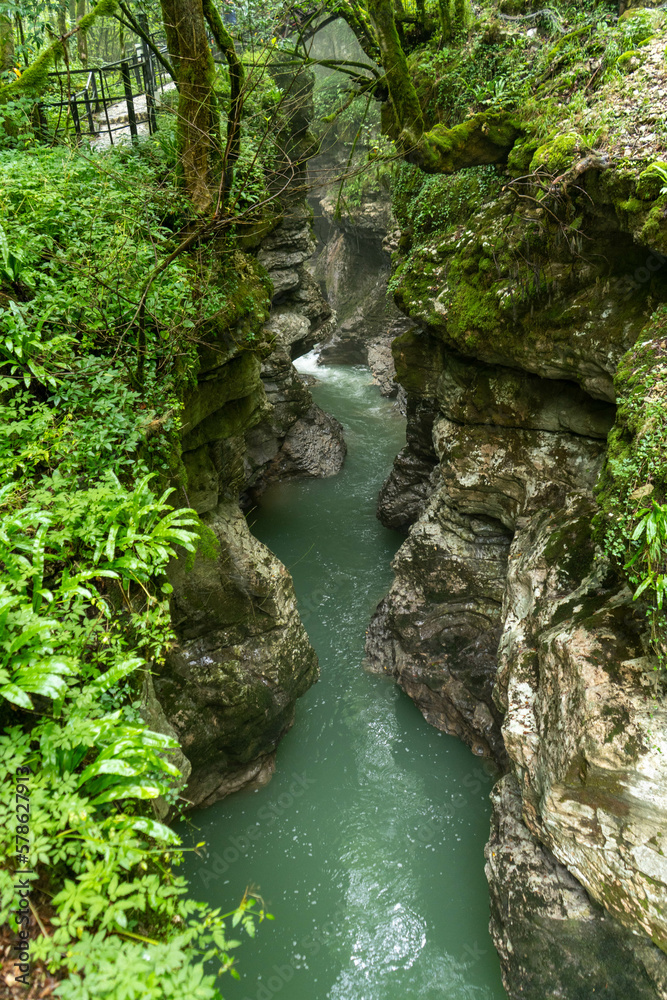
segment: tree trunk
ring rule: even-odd
[[[233,184],[234,166],[239,157],[241,149],[241,121],[243,106],[245,75],[244,66],[236,51],[233,39],[223,22],[212,0],[203,0],[203,12],[217,44],[227,61],[230,79],[230,106],[227,123],[227,141],[223,164],[225,172],[223,198]]]
[[[220,152],[219,121],[213,87],[215,66],[207,39],[202,0],[161,0],[164,24],[169,48],[179,81],[178,136],[181,164],[186,190],[196,209],[203,213],[210,209],[214,198],[213,181],[213,169]]]
[[[85,65],[88,59],[88,47],[87,34],[85,30],[81,30],[77,33],[78,55],[81,63]],[[77,0],[76,7],[76,18],[77,22],[85,16],[87,5],[86,0]]]
[[[13,68],[14,64],[14,39],[12,23],[10,19],[0,14],[0,70],[5,70]]]
[[[67,32],[67,16],[69,4],[66,0],[60,4],[57,14],[57,26],[59,36],[64,36]]]
[[[475,115],[450,129],[438,124],[427,132],[418,96],[397,31],[392,0],[368,0],[368,9],[375,32],[388,87],[389,103],[383,109],[382,121],[383,131],[395,141],[398,152],[407,160],[414,163],[427,173],[452,173],[465,167],[503,162],[522,130],[508,113],[486,113]],[[466,0],[454,0],[454,16],[462,24],[466,15]],[[449,10],[450,0],[445,0]]]

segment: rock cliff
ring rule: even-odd
[[[340,182],[335,179],[345,171],[345,163],[332,152],[319,158],[310,170],[317,181],[310,201],[313,206],[318,244],[310,269],[334,310],[335,322],[329,335],[321,339],[319,357],[324,363],[367,364],[383,395],[395,396],[397,392],[391,346],[392,340],[407,328],[406,321],[388,296],[387,287],[390,275],[390,253],[386,235],[394,230],[389,191],[370,184],[357,205],[336,211]]]
[[[661,254],[667,223],[647,228],[647,219],[665,219],[665,199],[643,164],[619,169],[573,154],[570,164],[577,181],[564,202],[537,216],[530,198],[514,198],[500,174],[481,168],[455,178],[438,178],[439,192],[454,204],[447,224],[425,234],[403,214],[405,232],[394,260],[396,300],[415,325],[393,343],[397,376],[408,398],[408,442],[381,494],[379,515],[387,525],[410,527],[394,562],[395,580],[369,628],[367,652],[370,668],[392,675],[433,724],[464,739],[476,753],[492,756],[507,775],[494,792],[494,822],[486,860],[492,900],[492,929],[510,998],[667,997],[667,874],[664,840],[667,823],[667,712],[662,691],[656,693],[660,616],[647,624],[646,607],[634,600],[622,562],[644,497],[664,500],[664,420],[655,401],[663,388],[664,321],[651,311],[667,298],[667,276]],[[460,192],[481,184],[487,195],[484,205]],[[608,529],[626,517],[631,529]],[[594,497],[602,489],[603,512]]]

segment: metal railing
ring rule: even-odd
[[[49,74],[50,80],[60,91],[60,99],[44,100],[39,107],[39,122],[43,137],[53,140],[64,134],[74,133],[78,141],[85,135],[114,145],[114,136],[129,134],[133,141],[139,134],[139,126],[146,122],[149,135],[158,129],[157,116],[158,94],[165,89],[166,71],[146,42],[142,41],[134,46],[134,51],[119,61],[90,69],[62,69]],[[166,46],[160,46],[160,51],[166,51]],[[83,86],[77,86],[83,77]]]

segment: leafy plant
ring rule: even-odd
[[[657,608],[662,610],[667,582],[667,504],[660,504],[653,500],[651,507],[641,509],[638,513],[639,521],[631,535],[630,541],[637,544],[637,551],[625,564],[625,570],[632,570],[631,579],[638,584],[634,594],[635,600],[649,587],[655,592]]]
[[[32,902],[43,930],[30,951],[62,980],[56,994],[70,1000],[140,998],[214,1000],[218,971],[234,971],[232,953],[239,943],[225,932],[233,916],[197,903],[176,870],[182,858],[177,837],[152,808],[159,798],[174,807],[182,783],[177,742],[148,728],[141,715],[141,692],[147,677],[173,641],[166,570],[178,550],[193,554],[205,532],[193,510],[173,507],[174,488],[164,488],[178,466],[177,432],[182,398],[196,371],[198,330],[227,308],[237,271],[222,280],[220,259],[206,248],[198,249],[197,282],[190,260],[179,260],[157,280],[146,301],[146,377],[137,385],[137,302],[158,255],[168,256],[187,210],[168,173],[174,165],[156,143],[114,152],[99,160],[63,150],[0,151],[0,306],[0,484],[0,713],[5,724],[0,753],[8,790],[18,768],[29,768],[30,834],[16,851],[13,791],[0,803],[0,919],[16,929],[14,872],[19,866],[34,870]],[[238,927],[250,935],[267,914],[247,896],[239,907]]]

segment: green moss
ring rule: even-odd
[[[492,114],[483,112],[450,129],[438,124],[424,136],[425,152],[422,167],[427,173],[432,172],[452,173],[465,167],[504,162],[517,139],[523,134],[522,126],[513,116],[503,112]]]
[[[636,186],[637,197],[647,200],[653,200],[657,199],[661,192],[662,188],[667,185],[667,162],[661,161],[657,161],[652,164],[639,175]]]
[[[641,53],[635,49],[623,53],[616,61],[616,66],[619,72],[627,74],[632,72],[639,67],[641,59]]]
[[[536,150],[530,164],[530,171],[545,170],[550,173],[562,173],[571,165],[574,159],[574,155],[581,141],[581,137],[575,133],[566,133],[551,137]]]
[[[61,43],[57,42],[52,45],[33,62],[29,67],[25,69],[20,79],[0,89],[0,102],[4,101],[21,94],[37,95],[47,88],[48,82],[48,75],[56,59],[63,57],[64,51]]]
[[[228,402],[214,412],[183,437],[183,450],[192,450],[211,442],[223,440],[245,432],[255,426],[265,416],[269,415],[263,387],[260,383],[248,396]]]
[[[624,201],[619,202],[618,206],[622,211],[630,213],[636,213],[645,210],[646,206],[637,198],[631,198]]]
[[[500,317],[499,311],[496,303],[497,299],[485,289],[480,286],[480,281],[470,284],[462,280],[456,283],[456,288],[452,301],[452,313],[450,321],[450,328],[454,334],[464,335],[464,344],[469,348],[475,347],[477,339],[476,334],[483,333],[489,334],[498,328]]]
[[[667,254],[667,194],[659,197],[651,208],[644,224],[638,235],[638,240],[646,245],[650,246],[652,250],[663,254]]]
[[[85,31],[92,27],[95,21],[99,17],[112,16],[117,12],[118,6],[117,0],[100,0],[90,12],[78,21],[79,30]]]
[[[515,143],[509,155],[507,164],[508,172],[514,176],[521,176],[529,172],[531,162],[536,152],[541,145],[540,140],[531,136],[529,136],[524,139]]]
[[[547,61],[552,62],[558,56],[564,52],[572,42],[587,35],[593,31],[593,25],[586,25],[571,32],[563,36],[551,49],[547,57]]]
[[[415,329],[411,329],[394,340],[392,344],[392,352],[395,364],[397,381],[403,386],[411,398],[428,398],[435,397],[439,378],[444,368],[443,347],[441,342]]]

